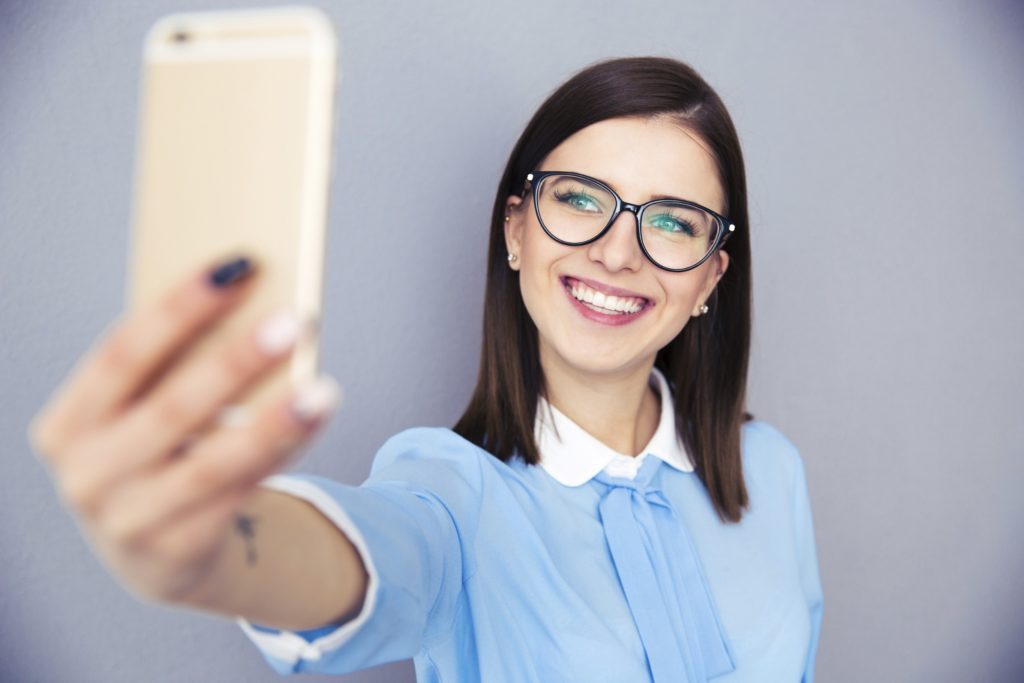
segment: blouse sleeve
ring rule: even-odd
[[[815,664],[821,629],[824,602],[817,558],[814,531],[806,475],[802,459],[798,456],[796,460],[795,505],[795,514],[798,557],[802,587],[805,594],[810,617],[811,631],[802,679],[802,683],[813,683],[815,675]]]
[[[369,478],[357,487],[312,474],[279,474],[266,478],[260,485],[297,496],[309,502],[344,532],[358,551],[369,576],[366,594],[360,613],[346,623],[296,631],[282,630],[252,623],[241,617],[235,620],[273,669],[283,675],[302,672],[341,674],[413,657],[428,640],[451,621],[464,578],[472,575],[472,553],[466,550],[475,535],[474,522],[480,502],[480,459],[464,440],[443,428],[417,428],[404,431],[388,440],[374,458]]]

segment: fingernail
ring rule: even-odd
[[[245,279],[254,271],[252,260],[246,257],[237,257],[221,263],[210,271],[208,279],[209,283],[216,288],[220,289],[224,289]]]
[[[291,404],[291,410],[294,417],[299,421],[305,423],[310,423],[334,410],[340,401],[341,393],[340,387],[334,378],[329,375],[322,375],[300,388]]]
[[[271,355],[278,355],[292,347],[300,334],[302,326],[302,322],[296,313],[288,309],[281,309],[265,318],[258,329],[257,342],[261,349]]]

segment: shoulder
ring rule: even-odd
[[[375,458],[374,467],[385,465],[398,458],[453,460],[458,461],[478,457],[473,451],[481,449],[446,427],[421,426],[408,428],[389,437],[380,448]]]
[[[368,480],[375,481],[398,480],[431,484],[445,488],[457,486],[480,490],[486,469],[492,469],[499,460],[489,453],[446,427],[412,427],[404,430],[388,438],[375,455]]]
[[[780,460],[793,464],[800,459],[798,449],[786,435],[776,427],[766,421],[754,419],[744,423],[741,432],[741,443],[745,458],[769,459]]]
[[[785,491],[791,496],[794,492],[794,486],[803,486],[804,472],[803,460],[798,448],[784,433],[774,426],[761,420],[752,420],[744,423],[741,432],[741,448],[744,472],[750,486],[762,490]]]

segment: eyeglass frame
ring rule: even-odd
[[[644,256],[656,267],[669,272],[685,272],[698,267],[723,246],[735,229],[735,225],[726,217],[696,202],[680,199],[656,199],[638,205],[624,201],[615,190],[606,183],[596,178],[575,172],[559,171],[534,171],[527,174],[521,196],[525,198],[527,192],[531,191],[531,196],[538,221],[546,234],[556,242],[569,246],[583,246],[596,241],[606,234],[624,210],[633,214],[636,219],[636,232],[637,242]],[[570,176],[578,178],[594,184],[608,191],[615,199],[615,207],[607,224],[596,236],[582,242],[571,242],[558,238],[546,227],[540,213],[537,189],[544,178],[554,175]],[[672,203],[702,210],[712,215],[717,221],[719,228],[715,241],[704,256],[695,264],[679,269],[669,268],[655,261],[644,245],[642,235],[642,219],[644,210],[653,204]]]

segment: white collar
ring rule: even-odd
[[[635,457],[619,453],[602,443],[548,402],[543,396],[539,397],[535,422],[535,437],[541,457],[541,465],[554,479],[567,486],[578,486],[584,484],[604,469],[613,476],[633,478],[646,455],[652,455],[683,472],[692,472],[694,467],[676,433],[674,406],[670,389],[664,375],[653,366],[649,384],[659,390],[661,401],[661,412],[658,427],[645,448]]]

